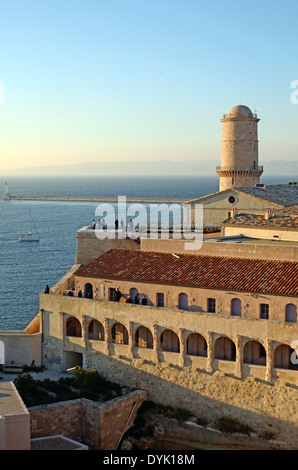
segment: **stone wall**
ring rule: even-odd
[[[116,447],[124,432],[132,426],[138,409],[147,398],[147,393],[143,391],[135,391],[128,394],[109,401],[104,403],[98,403],[85,399],[74,400],[29,408],[31,423],[31,438],[37,438],[61,434],[71,439],[82,442],[95,449],[112,450]]]
[[[196,312],[182,311],[171,308],[162,308],[47,295],[41,295],[41,304],[44,308],[45,322],[44,363],[48,369],[60,371],[65,370],[66,356],[73,355],[76,361],[79,354],[84,368],[97,368],[99,373],[111,380],[134,389],[143,389],[147,391],[151,400],[164,404],[188,409],[196,415],[218,416],[228,414],[253,423],[270,422],[278,431],[285,423],[293,433],[297,431],[298,422],[296,417],[297,399],[297,371],[274,367],[275,351],[280,344],[289,344],[297,338],[297,324],[284,323],[273,321]],[[243,363],[244,345],[253,339],[262,343],[266,350],[267,364],[263,365]],[[215,341],[224,334],[233,340],[236,347],[236,360],[227,360],[214,357]],[[186,354],[186,339],[192,330],[207,338],[207,357]],[[181,348],[179,352],[161,350],[159,342],[161,332],[170,327],[179,337]],[[151,330],[153,337],[153,348],[137,347],[134,340],[136,331],[141,324]],[[128,344],[117,344],[111,341],[111,328],[117,321],[127,327],[128,337]],[[105,329],[104,340],[88,339],[88,326],[91,319],[99,320]],[[82,327],[82,336],[78,337],[65,335],[65,323],[72,314],[76,316]]]
[[[90,354],[88,360],[98,367],[102,375],[111,380],[117,381],[129,387],[141,387],[148,391],[149,400],[159,404],[188,410],[199,418],[211,422],[219,417],[228,416],[246,424],[259,433],[273,433],[277,440],[289,442],[298,445],[298,423],[296,410],[298,406],[297,386],[281,382],[270,383],[263,380],[257,380],[249,377],[245,380],[240,380],[232,373],[226,373],[219,371],[212,374],[195,367],[180,367],[174,364],[164,362],[156,364],[149,360],[131,359],[125,356],[108,357],[100,353],[95,356]]]
[[[41,365],[41,333],[28,334],[24,331],[20,330],[4,330],[0,332],[0,339],[4,344],[5,364],[8,365],[13,363],[20,365],[26,365],[30,366],[34,360],[35,365],[37,366]]]
[[[144,401],[147,400],[148,396],[147,392],[136,391],[131,393],[124,399],[121,397],[115,399],[106,404],[100,405],[100,418],[101,422],[100,429],[100,440],[102,449],[116,449],[125,432],[132,426],[136,415],[139,408]]]
[[[33,407],[29,408],[31,425],[31,438],[37,438],[61,434],[74,440],[81,441],[83,436],[82,429],[82,417],[84,404],[84,400],[72,400],[70,401]]]
[[[120,248],[121,249],[139,249],[139,243],[134,240],[130,239],[108,239],[108,238],[101,240],[96,237],[95,230],[88,229],[88,227],[84,227],[77,232],[77,244],[75,264],[86,264],[95,258],[99,256],[110,249]]]
[[[236,191],[232,189],[229,189],[191,201],[193,205],[196,204],[203,204],[203,222],[204,226],[220,226],[222,222],[228,218],[233,208],[237,208],[238,212],[249,213],[264,214],[267,209],[277,209],[283,207],[278,204],[271,202]],[[194,207],[192,207],[192,221],[195,221]],[[230,202],[230,196],[234,197],[233,202]]]
[[[280,241],[298,242],[298,234],[297,230],[289,228],[288,230],[282,227],[274,226],[274,225],[265,227],[238,225],[237,224],[233,226],[228,226],[223,227],[223,236],[231,237],[236,236],[242,235],[247,237],[265,239],[270,240],[276,238]]]
[[[202,247],[198,250],[185,250],[185,240],[163,240],[145,239],[141,241],[140,247],[141,251],[153,251],[171,253],[179,253],[192,254],[206,256],[234,257],[248,259],[282,260],[289,261],[298,260],[298,246],[281,244],[277,241],[273,243],[270,239],[261,243],[246,242],[244,238],[242,243],[234,243],[228,240],[226,241],[223,240],[219,243],[205,238]]]

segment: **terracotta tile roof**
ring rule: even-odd
[[[256,214],[242,213],[240,212],[233,216],[235,217],[230,217],[224,221],[223,221],[222,225],[227,226],[247,226],[261,228],[272,229],[289,230],[294,231],[298,230],[298,205],[293,205],[293,206],[275,211],[271,213],[271,217],[268,219],[265,218],[265,214]]]
[[[274,211],[277,214],[293,215],[297,217],[298,215],[298,204],[294,204],[294,205],[286,207],[285,208]]]
[[[31,450],[79,450],[88,448],[87,446],[78,442],[72,440],[62,435],[58,435],[54,436],[50,436],[42,438],[35,438],[31,439]]]
[[[77,271],[75,276],[103,279],[110,279],[140,283],[156,284],[230,291],[264,293],[276,295],[298,296],[298,262],[235,258],[181,254],[173,256],[172,254],[156,252],[145,252],[137,250],[128,250],[112,249],[102,255]]]

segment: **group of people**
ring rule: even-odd
[[[115,221],[115,230],[119,232],[122,232],[122,236],[126,234],[127,236],[131,238],[136,238],[138,235],[139,230],[140,232],[139,225],[138,223],[135,227],[133,220],[134,219],[130,219],[127,225],[127,227],[126,228],[122,219],[121,219],[120,223],[117,218]],[[97,224],[93,218],[91,229],[96,230],[94,229],[101,230],[111,230],[111,226],[109,228],[104,218],[98,220]]]
[[[148,303],[148,301],[145,295],[144,294],[141,301],[138,292],[132,300],[132,297],[130,295],[126,298],[125,303],[131,303],[136,304],[147,305]],[[117,288],[114,294],[114,301],[119,303],[122,296],[122,295],[121,291]]]
[[[135,304],[148,305],[148,301],[145,295],[143,295],[141,301],[140,298],[139,293],[138,293],[134,296],[133,300],[130,295],[126,298],[125,303],[131,303]],[[119,303],[122,296],[122,294],[119,288],[117,288],[114,293],[114,301]],[[49,294],[50,290],[48,285],[46,285],[44,291],[44,293]],[[68,296],[74,296],[74,294],[73,290],[69,290],[68,292]],[[79,290],[78,295],[78,297],[83,297],[83,294],[81,290]]]
[[[137,293],[134,298],[133,300],[131,297],[132,296],[128,296],[125,302],[126,303],[132,303],[136,304],[147,305],[148,303],[146,296],[144,294],[141,301],[140,300],[139,294]]]
[[[91,227],[91,229],[96,229],[94,228],[105,230],[107,230],[107,226],[106,222],[104,218],[100,219],[99,217],[97,224],[96,225],[95,219],[93,219]],[[115,229],[118,230],[123,230],[124,226],[124,223],[122,219],[120,222],[120,224],[118,220],[119,219],[115,220]]]

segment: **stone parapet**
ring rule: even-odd
[[[57,435],[61,434],[71,439],[83,442],[94,449],[113,450],[117,447],[123,435],[133,424],[137,411],[143,402],[148,399],[148,395],[145,391],[137,390],[104,403],[99,403],[86,399],[80,399],[33,407],[29,408],[31,423],[31,438],[37,438]]]

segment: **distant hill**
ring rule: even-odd
[[[54,166],[45,166],[25,168],[21,168],[17,170],[3,170],[0,172],[4,175],[24,176],[26,175],[39,176],[56,176],[60,175],[65,176],[118,176],[149,175],[147,176],[158,175],[162,176],[169,175],[174,176],[201,175],[212,176],[216,174],[216,167],[221,161],[209,160],[196,161],[192,160],[178,161],[160,160],[162,161],[153,161],[101,162],[91,162]],[[275,161],[260,162],[264,167],[264,175],[271,176],[279,175],[282,176],[292,175],[293,179],[298,179],[298,161],[288,161],[279,160]]]
[[[2,174],[9,175],[9,174],[20,175],[45,175],[54,176],[58,175],[81,176],[110,176],[157,175],[191,175],[195,174],[200,175],[214,175],[215,173],[217,162],[208,160],[202,161],[184,161],[180,162],[174,161],[163,160],[159,161],[128,161],[124,162],[120,161],[102,162],[89,162],[65,165],[22,168],[12,171],[6,170],[2,170]]]

